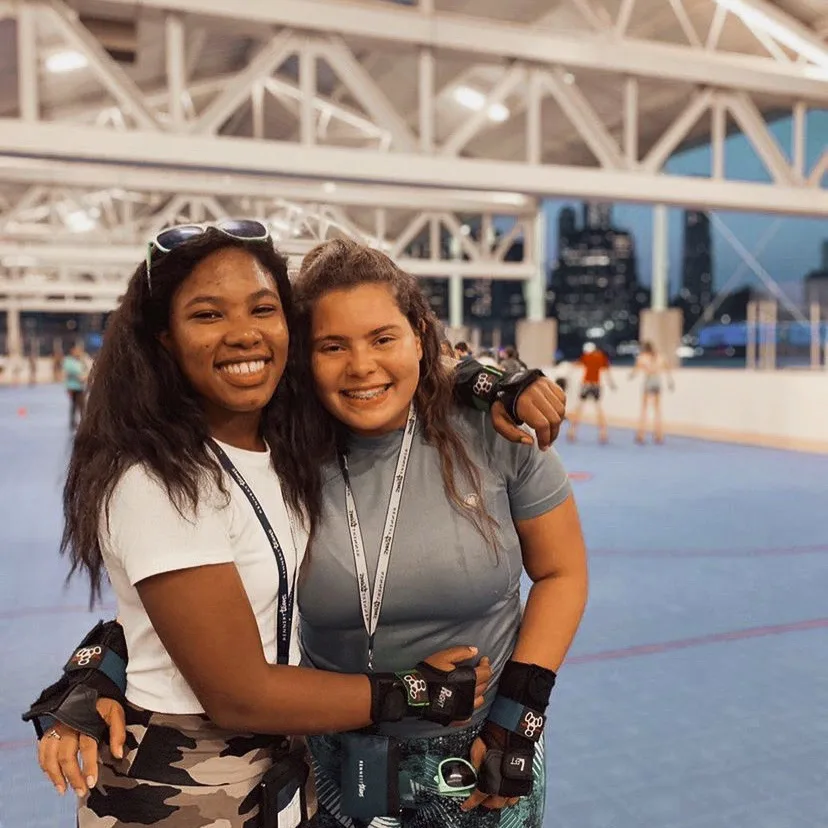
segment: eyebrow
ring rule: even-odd
[[[398,331],[402,328],[396,324],[389,324],[373,329],[368,332],[367,336],[372,337],[388,331]],[[314,342],[329,341],[347,341],[349,337],[334,334],[330,334],[315,338]]]
[[[211,303],[220,304],[223,298],[213,295],[197,295],[187,302],[185,307],[189,307],[201,303]],[[263,298],[272,298],[281,302],[281,298],[278,293],[268,288],[264,288],[248,296],[248,301],[257,301]]]

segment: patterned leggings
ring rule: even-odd
[[[447,758],[468,756],[471,746],[479,731],[479,727],[453,731],[444,736],[401,741],[401,770],[409,774],[415,784],[415,807],[404,811],[401,817],[377,817],[367,824],[342,815],[340,805],[339,770],[341,762],[341,746],[337,736],[321,736],[308,739],[315,774],[319,807],[318,826],[322,828],[542,828],[545,790],[544,740],[538,743],[535,756],[533,793],[513,806],[499,811],[491,811],[481,807],[469,812],[460,811],[463,798],[444,797],[438,794],[434,780],[440,762]]]

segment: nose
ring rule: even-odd
[[[377,368],[376,362],[369,349],[357,346],[350,351],[347,369],[350,375],[356,377],[361,377],[370,376]]]
[[[228,346],[244,349],[251,349],[262,343],[263,338],[261,332],[258,328],[251,325],[249,319],[244,322],[233,326],[225,334],[225,341]]]

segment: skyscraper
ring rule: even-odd
[[[822,245],[822,257],[821,266],[807,275],[805,279],[805,298],[808,305],[815,302],[820,306],[824,315],[828,310],[828,240],[825,240]]]
[[[550,290],[548,294],[550,315],[557,318],[560,344],[565,351],[576,350],[585,339],[592,339],[605,346],[611,346],[621,341],[637,338],[639,312],[646,299],[646,293],[638,283],[634,239],[630,233],[612,225],[611,205],[587,204],[582,210],[583,226],[578,228],[575,209],[564,207],[559,214],[559,240],[557,260],[553,267]]]
[[[685,330],[691,328],[702,315],[705,309],[713,299],[713,262],[710,220],[704,211],[686,210],[684,214],[684,227],[682,273],[682,280],[678,303],[684,313]]]

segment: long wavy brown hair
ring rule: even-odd
[[[301,370],[309,372],[301,381],[311,387],[313,381],[310,371],[312,350],[311,341],[312,310],[315,302],[331,291],[352,288],[366,284],[382,284],[389,288],[399,308],[421,340],[423,354],[420,364],[420,379],[413,399],[427,443],[436,447],[439,453],[442,479],[447,497],[457,512],[472,522],[492,549],[496,549],[494,539],[498,524],[485,508],[480,471],[470,457],[465,443],[453,422],[453,379],[441,359],[441,327],[415,279],[403,271],[383,252],[346,239],[334,239],[316,246],[305,257],[294,286],[297,316],[297,324],[294,335]],[[345,428],[319,404],[306,423],[306,438],[313,447],[313,465],[331,462],[345,449]],[[465,478],[477,496],[470,505],[459,496],[457,485],[458,477]]]
[[[127,468],[142,463],[166,488],[171,500],[181,510],[198,506],[199,486],[205,472],[211,475],[220,490],[227,494],[220,467],[208,447],[208,429],[200,399],[158,337],[168,328],[172,296],[201,260],[224,247],[244,247],[273,276],[291,335],[295,325],[295,311],[285,258],[268,242],[240,242],[214,229],[152,261],[150,285],[145,262],[132,275],[121,303],[109,321],[102,348],[90,376],[90,389],[85,414],[76,434],[63,495],[65,522],[60,551],[71,557],[71,575],[79,570],[88,573],[92,588],[91,603],[100,597],[104,568],[98,533],[115,485]],[[306,410],[320,407],[316,400],[301,392],[293,366],[297,364],[291,337],[287,366],[274,395],[263,412],[261,428],[288,504],[306,517],[312,528],[320,513],[321,485],[319,468],[307,463]]]

